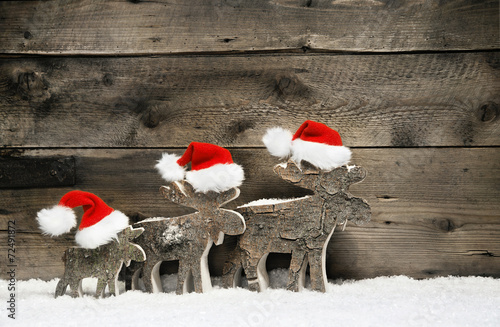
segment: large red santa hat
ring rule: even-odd
[[[77,223],[76,214],[72,209],[82,205],[84,212],[78,230],[75,236],[75,240],[81,247],[92,249],[107,243],[116,238],[118,233],[129,225],[129,221],[127,216],[121,212],[110,207],[101,199],[92,193],[75,190],[69,192],[64,195],[56,206],[39,211],[37,215],[37,220],[42,231],[51,236],[57,236],[69,232]]]
[[[241,185],[244,178],[244,173],[242,167],[234,163],[230,152],[226,149],[219,146],[207,143],[192,142],[181,157],[172,154],[164,153],[156,166],[162,177],[169,182],[179,181],[185,178],[193,187],[196,192],[201,192],[205,193],[209,191],[222,192]],[[191,161],[191,170],[186,172],[184,167]]]
[[[306,120],[299,128],[293,136],[291,132],[280,127],[275,127],[268,130],[262,140],[270,153],[274,156],[284,158],[289,156],[298,163],[304,160],[323,170],[330,170],[348,163],[351,157],[351,150],[347,147],[343,146],[341,138],[338,132],[321,123]]]

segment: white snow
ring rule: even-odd
[[[169,225],[162,235],[163,237],[163,242],[166,244],[181,244],[185,239],[183,232],[179,227],[179,225]]]
[[[139,222],[142,223],[146,223],[150,222],[163,221],[168,219],[172,219],[168,217],[152,217],[150,218],[145,219]]]
[[[313,292],[307,289],[298,293],[285,291],[287,271],[282,269],[270,271],[270,289],[260,293],[253,293],[244,288],[222,289],[218,278],[213,278],[214,287],[210,293],[177,295],[170,293],[149,294],[138,291],[129,291],[121,295],[97,299],[90,295],[95,291],[95,279],[85,279],[83,285],[85,296],[81,298],[72,298],[67,295],[54,299],[57,280],[46,282],[38,280],[16,281],[16,320],[8,318],[7,304],[8,296],[8,281],[0,280],[0,292],[2,303],[0,307],[0,326],[65,326],[232,326],[288,326],[439,326],[500,326],[500,279],[477,277],[446,277],[424,280],[415,280],[404,276],[386,277],[356,281],[330,281],[326,293]],[[175,291],[176,275],[161,276],[164,290],[171,292]]]
[[[296,198],[282,199],[274,198],[266,199],[262,199],[256,200],[240,206],[237,207],[239,208],[250,207],[250,206],[271,205],[275,205],[277,204],[289,202],[296,201],[309,198],[311,196],[305,196],[303,197]]]

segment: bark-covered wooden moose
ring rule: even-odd
[[[64,295],[69,284],[72,297],[83,296],[81,285],[84,278],[91,277],[95,277],[98,279],[95,296],[100,297],[104,295],[106,285],[108,285],[110,294],[119,295],[119,289],[117,285],[119,273],[124,262],[127,267],[132,260],[140,262],[146,259],[145,254],[141,247],[131,242],[145,230],[142,228],[135,229],[130,226],[120,232],[112,242],[105,244],[93,249],[81,248],[70,248],[64,252],[63,260],[65,263],[65,270],[64,275],[57,284],[55,293],[55,297]]]
[[[160,187],[160,192],[173,202],[196,209],[197,212],[184,216],[169,218],[153,218],[137,223],[136,226],[144,227],[146,231],[137,241],[146,251],[147,259],[142,270],[143,281],[147,291],[159,292],[162,288],[159,273],[159,268],[162,261],[179,260],[177,295],[191,290],[188,287],[191,276],[194,286],[194,291],[203,292],[211,289],[211,281],[208,266],[208,254],[214,242],[218,245],[222,243],[224,234],[233,235],[242,234],[245,230],[245,223],[243,217],[238,213],[220,207],[238,197],[240,192],[237,187],[242,183],[244,176],[242,167],[233,162],[231,154],[227,149],[208,143],[191,142],[182,157],[165,153],[156,166],[164,179],[171,183],[167,186]],[[137,289],[138,277],[135,273],[132,282],[133,287]],[[187,172],[183,168],[191,161],[191,170]]]
[[[224,234],[233,235],[242,234],[245,230],[245,223],[242,216],[238,213],[230,210],[219,208],[224,204],[238,197],[240,192],[238,188],[232,188],[226,191],[219,193],[212,191],[205,193],[195,192],[191,184],[186,181],[179,181],[160,188],[160,192],[168,199],[179,204],[197,209],[197,212],[179,217],[165,218],[151,218],[137,223],[133,226],[142,227],[146,230],[136,241],[146,252],[147,259],[142,268],[143,282],[147,291],[152,292],[160,292],[162,288],[159,273],[160,264],[164,261],[179,260],[178,279],[176,294],[181,294],[189,291],[190,278],[192,278],[195,292],[204,292],[212,288],[208,266],[208,254],[214,242],[217,246],[222,243]],[[138,289],[138,270],[133,277],[133,288]]]
[[[277,165],[273,171],[288,182],[314,191],[314,195],[275,204],[255,205],[250,204],[237,209],[245,219],[248,230],[239,237],[237,246],[227,259],[223,272],[223,284],[227,287],[235,285],[240,268],[244,269],[250,290],[262,290],[268,287],[269,282],[266,270],[266,258],[269,253],[291,253],[291,261],[287,289],[295,291],[303,288],[307,264],[310,266],[311,289],[324,292],[327,283],[325,262],[327,246],[336,226],[346,224],[348,220],[357,223],[368,221],[371,216],[370,207],[363,199],[352,196],[348,191],[349,185],[362,181],[366,175],[364,168],[343,166],[330,171],[319,170],[304,162],[300,168],[291,160],[284,164]]]
[[[98,281],[96,293],[97,297],[102,296],[106,285],[109,285],[110,293],[118,294],[118,289],[115,285],[123,262],[128,266],[132,260],[139,261],[145,261],[145,253],[139,246],[131,242],[135,238],[142,233],[144,229],[134,229],[130,226],[128,217],[123,213],[108,206],[103,200],[93,193],[78,190],[74,190],[65,194],[60,200],[58,204],[50,208],[46,208],[39,211],[36,218],[43,233],[50,236],[58,236],[71,231],[77,224],[76,212],[72,209],[82,206],[83,214],[74,239],[80,247],[67,249],[64,254],[65,270],[64,275],[57,285],[55,296],[65,295],[68,284],[71,288],[71,296],[81,295],[81,280],[88,277],[97,277]]]
[[[351,157],[350,149],[344,146],[338,132],[321,123],[307,120],[293,133],[280,127],[269,128],[262,140],[271,155],[283,158],[289,157],[288,162],[275,166],[274,171],[284,180],[313,191],[314,195],[281,203],[262,205],[248,205],[237,210],[245,217],[247,232],[239,238],[238,245],[226,263],[223,278],[225,286],[233,284],[235,273],[243,266],[251,290],[262,290],[268,286],[268,278],[265,266],[267,255],[272,252],[283,253],[291,253],[291,261],[287,289],[298,290],[303,287],[306,268],[309,262],[312,290],[325,291],[327,281],[325,260],[328,243],[337,225],[345,225],[348,220],[359,222],[369,220],[371,216],[370,207],[365,201],[348,193],[349,185],[364,180],[366,173],[361,167],[347,167]]]

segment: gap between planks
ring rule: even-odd
[[[231,56],[240,56],[285,55],[295,56],[308,55],[323,55],[336,56],[351,55],[368,56],[372,55],[381,56],[407,55],[444,54],[486,53],[499,52],[500,48],[488,49],[447,50],[443,50],[387,51],[359,51],[347,50],[325,49],[317,49],[306,47],[301,48],[287,49],[259,50],[241,50],[219,51],[180,52],[168,52],[151,54],[147,53],[71,53],[64,54],[54,53],[0,53],[0,59],[33,58],[49,57],[54,58],[65,58],[69,57],[76,58],[99,58],[116,57],[125,58],[148,57],[152,58],[175,57],[191,57],[214,56],[224,57]]]

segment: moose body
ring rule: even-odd
[[[268,253],[291,253],[291,259],[289,273],[288,289],[296,291],[303,288],[307,263],[310,267],[311,289],[324,292],[327,281],[326,276],[326,248],[337,225],[345,225],[348,220],[356,222],[368,221],[371,216],[370,206],[362,199],[352,196],[347,190],[350,184],[358,182],[365,178],[366,172],[360,167],[349,167],[343,166],[327,172],[316,169],[304,163],[302,170],[292,160],[287,163],[278,165],[273,169],[280,177],[294,184],[314,191],[313,195],[280,203],[259,205],[247,205],[237,209],[245,219],[247,230],[239,239],[236,248],[230,255],[224,267],[223,282],[225,286],[235,285],[240,267],[244,269],[251,290],[264,290],[268,285],[268,277],[265,268]]]
[[[189,291],[190,278],[192,278],[195,292],[204,292],[211,288],[210,274],[208,268],[208,254],[214,242],[218,245],[222,243],[224,234],[233,235],[242,234],[245,230],[245,223],[242,216],[236,212],[220,208],[219,207],[239,196],[239,189],[235,188],[219,193],[212,191],[205,193],[196,193],[191,185],[187,181],[172,182],[169,186],[164,186],[159,190],[165,197],[176,203],[195,208],[198,212],[178,217],[166,218],[151,218],[138,222],[135,226],[144,227],[145,231],[136,241],[146,251],[147,259],[142,268],[143,283],[147,292],[160,292],[162,288],[159,273],[161,262],[166,261],[179,260],[178,280],[176,293],[181,294]],[[133,288],[138,289],[139,270],[134,273],[132,282]]]
[[[70,295],[73,297],[82,296],[81,282],[85,278],[92,277],[96,277],[98,281],[96,289],[96,297],[103,296],[106,285],[110,286],[108,291],[112,294],[119,295],[119,290],[117,286],[118,276],[124,262],[128,266],[132,260],[140,262],[146,259],[145,254],[141,247],[131,241],[142,233],[144,229],[133,229],[129,226],[120,232],[115,240],[110,243],[100,246],[94,249],[76,248],[70,248],[65,251],[63,258],[65,265],[65,270],[64,275],[58,283],[56,287],[55,298],[65,294],[68,284],[71,289]]]

